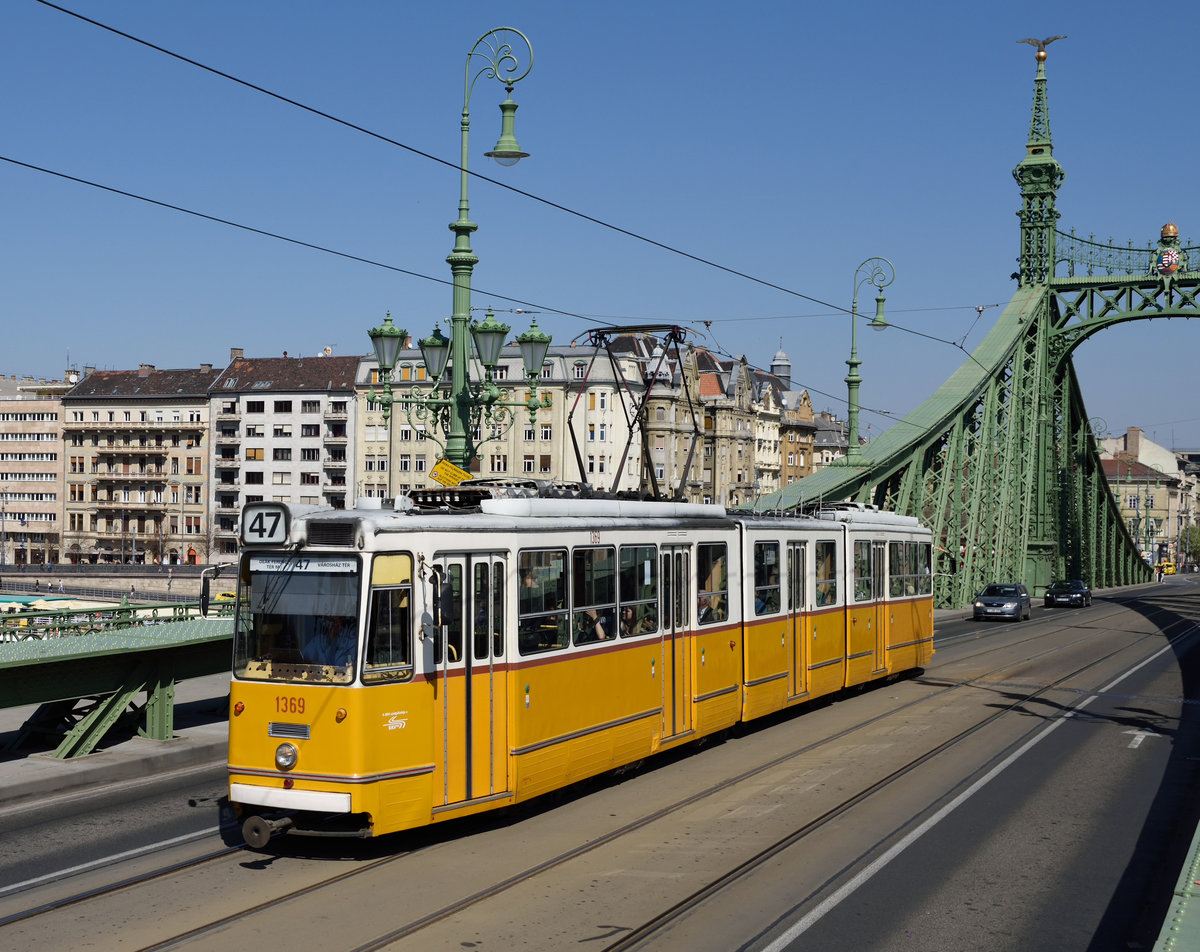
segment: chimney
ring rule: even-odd
[[[1141,442],[1143,431],[1138,427],[1129,427],[1126,434],[1126,450],[1133,458],[1140,461]]]
[[[153,364],[143,363],[139,365],[138,374],[139,377],[145,377],[154,372],[155,368]]]
[[[203,373],[207,373],[211,372],[213,368],[211,363],[202,363],[200,366],[200,371]]]
[[[230,361],[243,359],[244,355],[244,348],[230,347]]]

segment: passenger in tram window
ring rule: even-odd
[[[700,596],[698,603],[698,620],[700,624],[706,624],[715,620],[712,607],[711,608],[710,599],[706,596]]]
[[[601,640],[607,640],[609,636],[606,630],[603,618],[596,609],[588,609],[576,614],[576,643],[580,644]]]
[[[620,630],[622,636],[627,637],[635,634],[636,626],[635,614],[632,607],[628,606],[622,609]]]

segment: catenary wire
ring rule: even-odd
[[[841,313],[851,313],[848,309],[718,263],[605,221],[456,164],[394,139],[228,73],[47,0],[35,0],[42,5],[266,96],[443,165],[560,211],[726,273],[823,306]],[[975,360],[960,342],[947,340],[897,324],[889,324],[897,331],[953,347],[961,351],[970,359]],[[353,256],[233,223],[228,223],[240,228],[341,256],[366,262]],[[575,317],[591,322],[613,326],[604,320],[550,308],[545,309],[554,313]],[[393,270],[445,284],[450,282],[391,266],[381,265]],[[516,303],[529,303],[501,295],[493,296]],[[222,220],[190,212],[217,221]]]

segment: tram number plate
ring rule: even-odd
[[[289,531],[287,510],[281,505],[266,503],[249,505],[243,510],[242,523],[242,542],[248,545],[278,545],[287,541]]]
[[[591,537],[591,541],[594,545],[601,541],[601,534],[599,530],[594,530],[590,532]]]
[[[296,714],[303,714],[305,709],[305,699],[302,697],[288,696],[277,696],[276,701],[277,713]]]

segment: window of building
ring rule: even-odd
[[[292,410],[292,400],[275,400],[273,408],[275,413],[290,413]]]
[[[264,459],[264,449],[260,447],[258,448],[247,448],[245,452],[245,459],[249,461],[260,461]]]
[[[279,461],[292,460],[292,452],[291,448],[283,447],[273,448],[273,460]]]
[[[259,400],[248,400],[245,405],[246,413],[265,413],[265,401]]]

